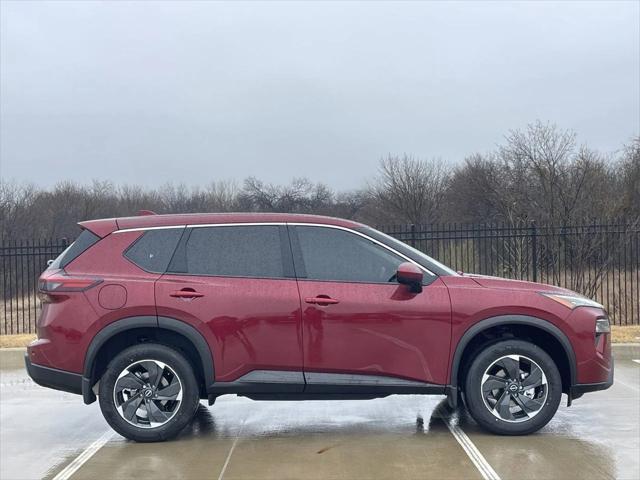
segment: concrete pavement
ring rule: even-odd
[[[31,382],[24,371],[4,362],[0,371],[0,474],[1,479],[24,478],[138,478],[237,479],[260,478],[274,479],[445,478],[525,479],[640,478],[640,364],[625,355],[616,360],[616,384],[609,390],[585,395],[570,408],[562,406],[550,424],[537,434],[521,437],[499,437],[481,431],[464,410],[449,412],[442,397],[416,396],[398,396],[366,401],[256,402],[241,397],[223,396],[211,407],[200,406],[194,425],[174,441],[152,444],[137,444],[112,433],[101,415],[97,404],[85,406],[80,397],[39,387]]]

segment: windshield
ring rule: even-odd
[[[458,273],[447,266],[441,263],[415,248],[391,236],[369,227],[365,227],[360,230],[375,239],[382,242],[404,254],[421,264],[431,271],[439,275],[445,275],[458,276]]]

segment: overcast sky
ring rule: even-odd
[[[213,180],[256,176],[269,182],[287,182],[294,176],[305,176],[343,190],[361,185],[374,174],[379,159],[389,153],[408,153],[420,157],[438,157],[455,164],[471,153],[491,151],[510,128],[521,128],[539,118],[577,131],[580,141],[610,154],[640,132],[640,1],[606,2],[334,3],[92,2],[1,1],[0,175],[6,180],[31,181],[46,187],[66,178],[88,183],[93,178],[155,186],[168,182],[204,185]]]

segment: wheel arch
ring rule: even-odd
[[[453,356],[450,373],[450,394],[456,394],[456,399],[449,399],[456,403],[459,380],[462,373],[460,369],[469,356],[478,345],[486,346],[491,340],[487,339],[483,344],[481,341],[487,332],[497,329],[504,328],[508,330],[511,326],[516,331],[520,328],[530,332],[539,332],[548,338],[553,338],[559,347],[554,349],[555,345],[539,346],[553,356],[563,376],[563,390],[569,391],[572,385],[576,384],[576,362],[574,350],[567,336],[555,325],[545,320],[536,317],[521,315],[502,315],[482,320],[471,326],[463,335],[457,345]],[[568,377],[561,369],[566,365],[569,369]],[[549,353],[548,348],[555,351]]]
[[[201,333],[194,327],[182,321],[170,317],[142,316],[134,316],[118,320],[102,328],[94,337],[89,345],[85,356],[82,381],[82,393],[85,404],[93,403],[96,399],[93,387],[100,375],[97,368],[105,368],[103,356],[111,349],[141,343],[147,339],[161,343],[168,343],[177,342],[175,346],[183,351],[194,368],[197,376],[201,377],[202,383],[201,395],[206,395],[206,388],[215,382],[215,374],[212,354],[207,342]]]

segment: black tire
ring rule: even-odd
[[[198,385],[192,367],[182,354],[168,346],[150,343],[145,343],[129,347],[113,358],[101,379],[99,389],[99,404],[104,417],[111,427],[122,436],[140,442],[155,442],[167,440],[175,436],[192,421],[199,403]],[[151,404],[153,397],[144,398],[147,388],[142,385],[134,396],[129,390],[125,390],[126,394],[134,400],[130,403],[135,407],[129,410],[131,421],[126,420],[119,410],[117,404],[124,397],[116,398],[120,395],[114,390],[119,376],[129,367],[133,366],[134,371],[139,366],[148,366],[154,361],[167,365],[158,376],[164,384],[168,386],[168,376],[174,384],[177,377],[182,399],[165,402],[158,400],[153,401],[153,406],[146,407],[147,403]],[[149,409],[164,419],[154,427],[150,422],[145,425],[144,412],[149,416]],[[134,383],[152,376],[143,369],[142,373],[136,372]],[[154,390],[156,396],[161,390],[161,386]],[[162,409],[167,408],[167,411],[158,412],[158,406]],[[117,387],[120,392],[122,381]],[[137,412],[143,412],[139,416]],[[134,401],[138,406],[133,405]]]
[[[561,376],[555,363],[547,353],[532,343],[520,340],[505,340],[488,346],[478,353],[469,366],[464,383],[464,396],[466,405],[473,418],[484,428],[494,433],[504,435],[525,435],[536,431],[545,426],[555,414],[561,401],[562,389]],[[509,369],[502,366],[509,367],[518,366],[517,381],[506,380],[514,375],[507,375]],[[543,373],[539,382],[533,379],[537,376],[537,368],[541,369]],[[526,386],[538,383],[542,385],[525,391]],[[487,383],[483,384],[483,378],[486,372],[490,372],[487,378]],[[495,385],[504,385],[492,389]],[[535,371],[535,375],[527,380]]]

